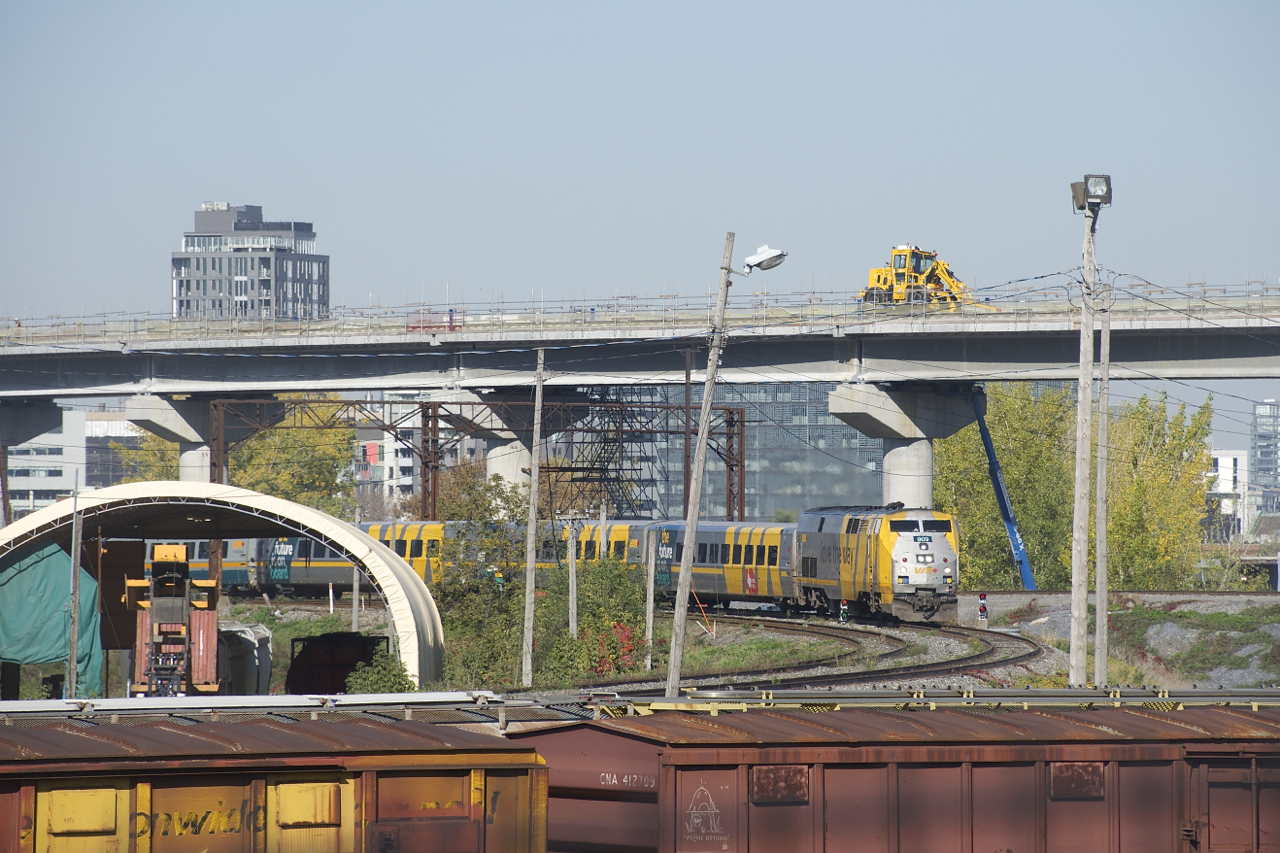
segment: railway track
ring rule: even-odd
[[[958,674],[982,668],[1014,665],[1036,659],[1043,651],[1032,639],[984,629],[901,625],[898,630],[926,632],[933,636],[942,636],[966,643],[976,639],[981,647],[967,654],[946,660],[918,664],[894,665],[890,663],[904,654],[912,645],[899,637],[864,626],[842,626],[826,624],[807,624],[792,620],[743,617],[718,617],[717,623],[762,625],[774,632],[833,639],[863,647],[872,643],[890,647],[876,653],[876,668],[851,672],[790,674],[822,667],[842,667],[828,657],[817,662],[802,662],[779,668],[751,671],[718,672],[713,675],[688,673],[681,680],[697,680],[719,676],[734,679],[718,684],[704,684],[692,689],[700,690],[768,688],[777,689],[830,686],[908,680]],[[620,696],[630,697],[651,696],[654,689],[626,690],[628,686],[655,681],[654,674],[644,677],[583,686],[592,689],[617,688]]]

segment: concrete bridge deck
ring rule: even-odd
[[[0,330],[0,397],[29,399],[130,394],[221,394],[281,391],[514,387],[532,384],[536,348],[546,347],[551,384],[579,386],[684,382],[684,360],[677,350],[702,346],[710,328],[711,301],[618,298],[592,304],[467,306],[452,312],[413,307],[391,311],[340,311],[327,320],[248,319],[205,321],[151,316],[92,321],[51,318]],[[728,344],[721,370],[725,383],[813,381],[844,382],[1043,380],[1075,379],[1078,354],[1077,313],[1065,299],[1011,299],[949,311],[937,306],[880,306],[862,303],[848,294],[733,294],[728,319]],[[1203,297],[1137,294],[1117,301],[1111,311],[1113,376],[1123,379],[1266,378],[1280,376],[1280,296],[1265,289],[1254,294]]]

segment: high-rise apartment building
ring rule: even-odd
[[[1280,405],[1273,399],[1254,404],[1249,465],[1249,485],[1258,492],[1260,511],[1264,513],[1280,513]]]
[[[233,206],[222,202],[206,202],[195,214],[193,231],[184,233],[182,250],[172,254],[172,309],[173,317],[223,319],[239,317],[298,318],[317,319],[328,315],[329,306],[329,256],[315,254],[315,233],[311,222],[264,222],[260,205]]]

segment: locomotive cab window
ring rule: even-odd
[[[889,524],[890,532],[919,532],[919,521],[912,519],[904,519],[902,520],[890,520]]]
[[[923,521],[923,528],[924,532],[948,533],[952,532],[952,522],[948,519],[928,519]]]

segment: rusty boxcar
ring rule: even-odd
[[[266,853],[391,853],[409,851],[488,853],[543,853],[545,845],[546,768],[531,746],[415,720],[397,720],[385,715],[334,711],[295,715],[264,713],[207,718],[177,715],[161,717],[98,715],[0,725],[0,850],[27,853],[219,853],[223,851]]]
[[[765,709],[713,715],[669,711],[508,734],[513,742],[536,746],[549,768],[548,850],[630,853],[747,853],[751,851],[877,851],[881,853],[1057,853],[1065,851],[1127,853],[1280,853],[1280,707],[1113,707],[1089,711],[1052,708],[1017,710],[870,708],[827,710],[816,704],[809,709]]]

